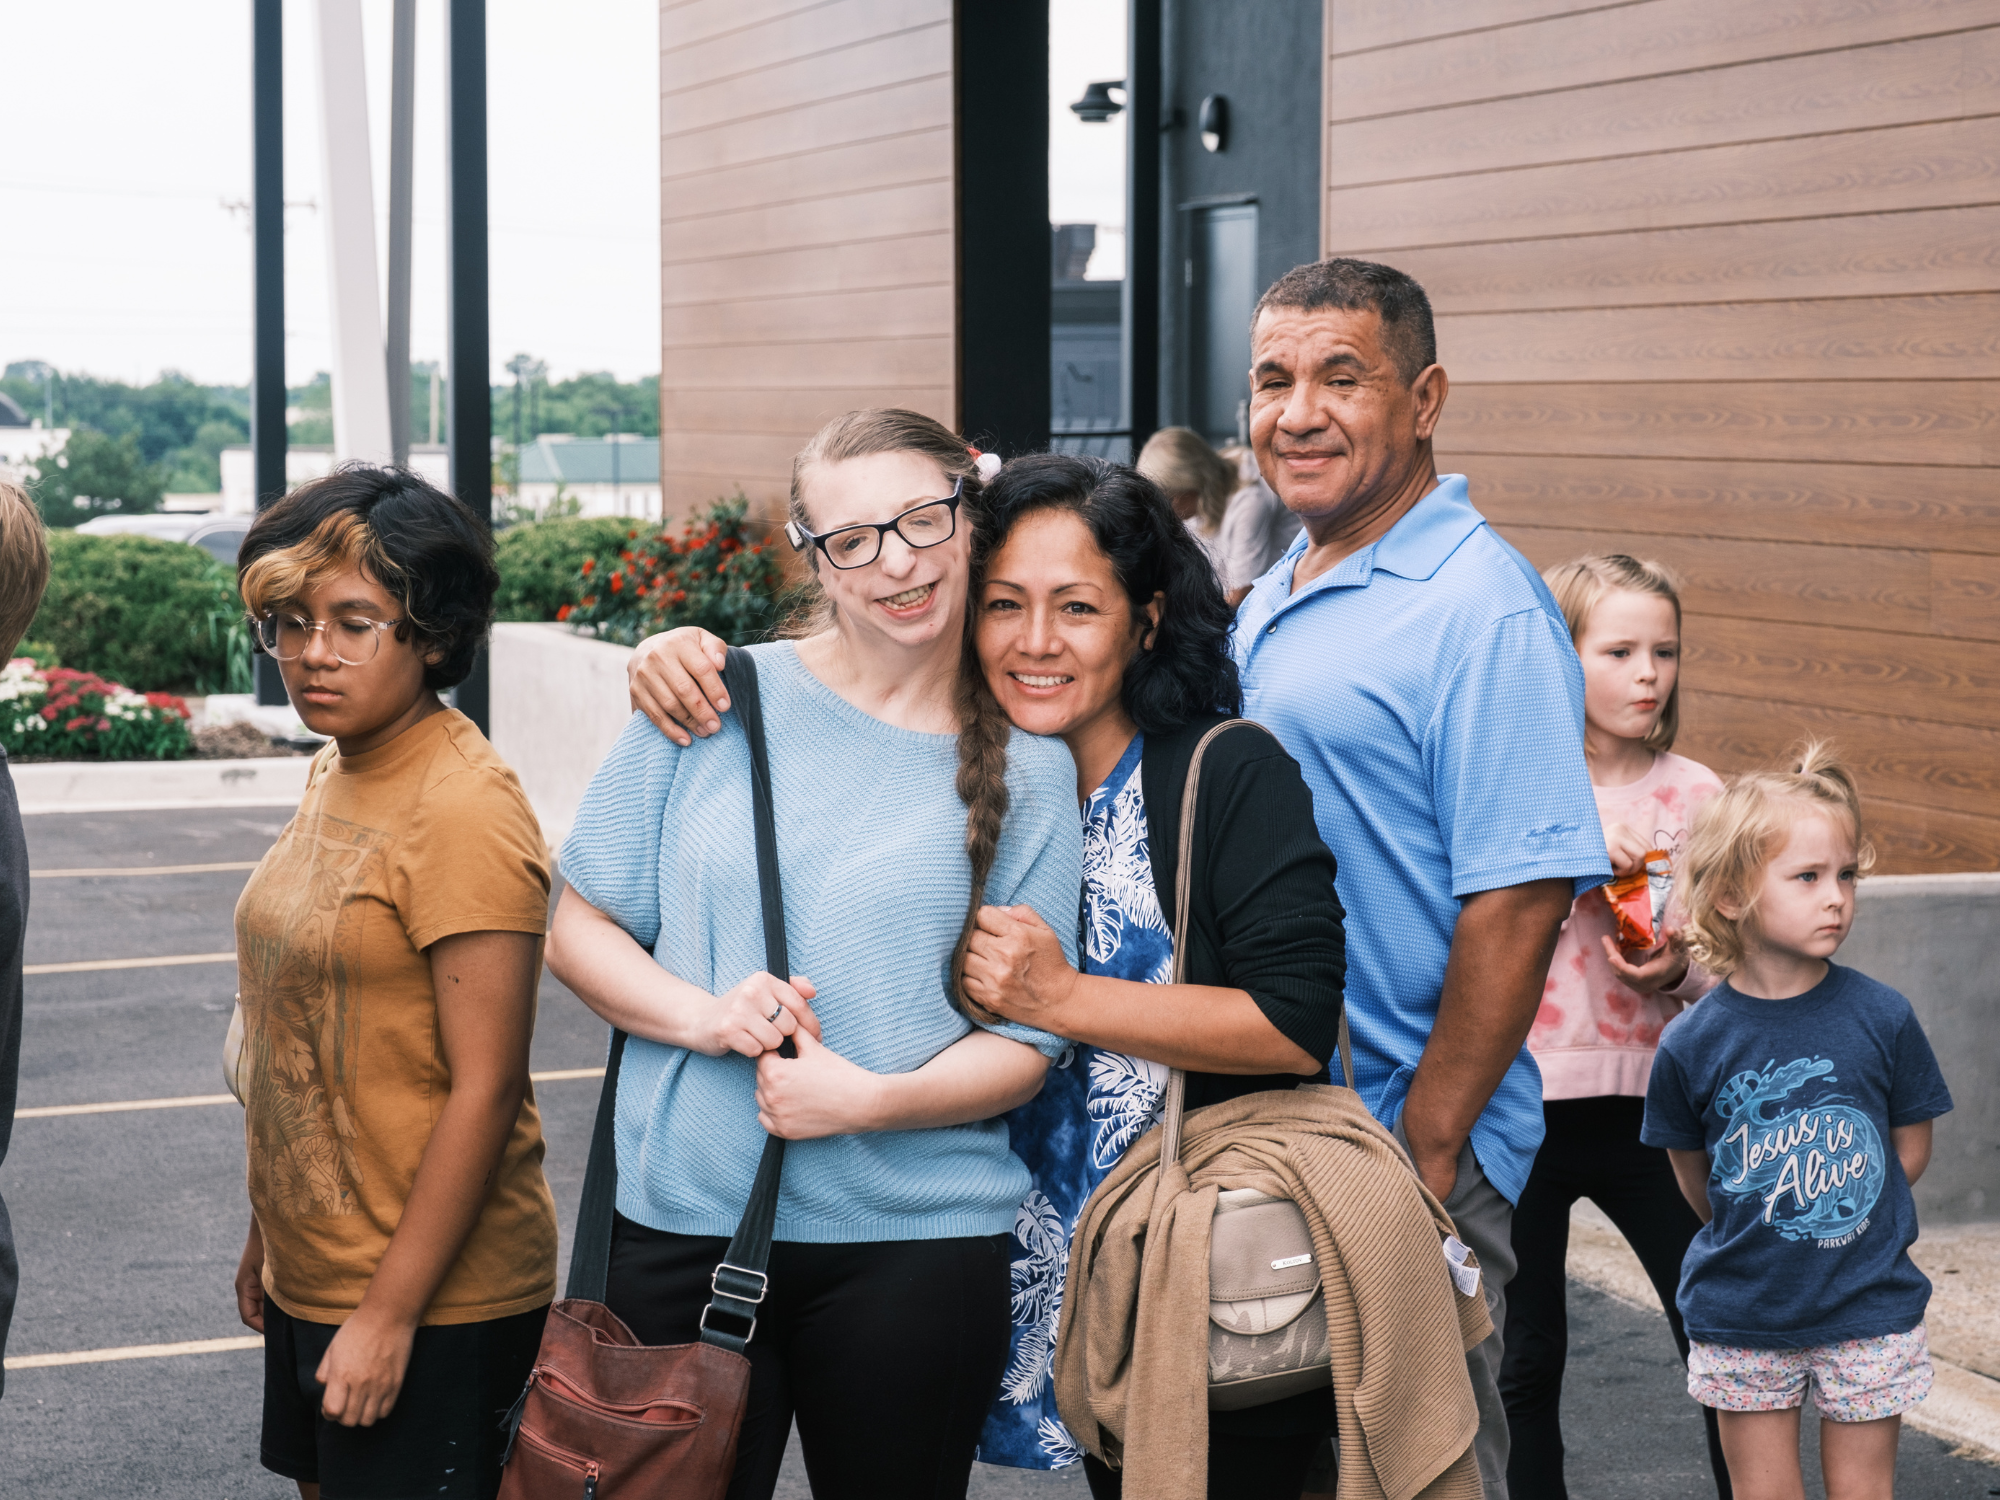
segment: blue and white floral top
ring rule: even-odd
[[[1052,1369],[1071,1235],[1084,1203],[1132,1143],[1157,1121],[1170,1070],[1160,1064],[1076,1043],[1055,1059],[1038,1097],[1007,1115],[1012,1148],[1027,1165],[1034,1185],[1016,1215],[1011,1271],[1013,1324],[1009,1365],[981,1436],[978,1458],[987,1463],[1026,1469],[1053,1469],[1077,1463],[1083,1458],[1056,1411]],[[1084,870],[1079,919],[1084,972],[1141,982],[1166,983],[1172,974],[1173,939],[1153,882],[1140,769],[1144,736],[1135,736],[1122,759],[1084,805]]]

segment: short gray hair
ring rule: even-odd
[[[1407,386],[1426,368],[1438,361],[1432,309],[1423,287],[1406,273],[1386,265],[1358,259],[1336,257],[1296,267],[1277,280],[1260,298],[1253,316],[1253,328],[1263,312],[1269,308],[1375,310],[1382,321],[1382,343]]]

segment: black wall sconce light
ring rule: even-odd
[[[1126,92],[1123,80],[1089,82],[1083,97],[1068,106],[1084,123],[1104,123],[1123,111],[1124,104],[1112,98],[1111,90],[1118,90],[1121,94]]]
[[[1226,149],[1228,132],[1228,100],[1222,95],[1210,95],[1203,99],[1199,108],[1198,125],[1201,144],[1209,153],[1220,153]]]

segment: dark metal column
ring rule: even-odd
[[[957,368],[961,430],[968,441],[1011,456],[1048,447],[1051,418],[1048,69],[1049,0],[963,0],[955,7],[958,306]]]
[[[451,490],[490,528],[492,511],[488,245],[486,42],[484,0],[446,0],[447,91],[448,427]],[[457,706],[485,732],[490,732],[487,653],[482,649],[471,676],[457,689]]]
[[[1159,369],[1161,182],[1161,132],[1163,128],[1161,0],[1129,0],[1126,128],[1128,137],[1126,218],[1127,259],[1123,290],[1123,347],[1124,413],[1134,456],[1159,426]]]
[[[282,0],[252,0],[253,126],[253,372],[251,410],[255,503],[260,511],[285,493],[286,427],[282,86]],[[259,652],[254,658],[258,703],[275,707],[289,702],[275,661]]]
[[[410,339],[416,0],[395,0],[393,16],[389,190],[387,317],[385,348],[392,456],[396,465],[408,465],[410,442]]]

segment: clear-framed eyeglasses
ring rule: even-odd
[[[893,530],[913,549],[923,549],[946,542],[953,537],[964,483],[961,476],[949,496],[921,502],[884,523],[866,523],[845,527],[823,534],[812,534],[792,521],[786,524],[785,533],[795,551],[805,551],[809,546],[818,548],[833,568],[845,570],[863,567],[877,560],[884,536]]]
[[[321,632],[328,647],[343,665],[364,666],[378,655],[382,632],[402,625],[404,621],[379,621],[359,615],[345,615],[324,621],[310,620],[294,612],[280,611],[251,619],[258,645],[269,655],[282,662],[294,661],[304,654],[313,632]]]

